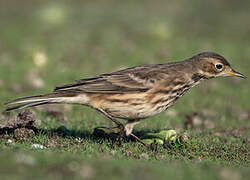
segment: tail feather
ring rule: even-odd
[[[36,102],[40,100],[40,101],[48,99],[50,99],[54,98],[59,97],[56,93],[52,93],[50,94],[42,95],[28,96],[15,99],[9,102],[5,103],[5,105],[10,105],[23,103],[32,102]]]
[[[40,105],[47,104],[50,102],[48,101],[39,101],[41,102],[36,102],[23,104],[7,108],[6,110],[5,108],[5,112],[8,112],[13,110],[27,108],[28,107],[32,107]]]
[[[64,91],[60,92],[56,92],[48,94],[42,95],[31,96],[19,98],[9,102],[5,103],[6,106],[12,106],[7,108],[5,110],[6,112],[18,109],[22,109],[24,108],[36,106],[44,104],[53,103],[65,103],[69,102],[66,100],[76,97],[79,93],[71,91]],[[74,103],[73,100],[72,103]]]

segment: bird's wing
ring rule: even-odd
[[[103,74],[99,76],[92,78],[77,80],[76,83],[71,84],[58,87],[55,88],[55,91],[70,90],[75,90],[87,92],[100,93],[113,93],[136,92],[141,92],[146,91],[152,88],[158,81],[166,76],[166,74],[162,72],[157,71],[156,68],[154,68],[147,66],[143,66],[139,67],[136,67],[114,72],[109,74]]]

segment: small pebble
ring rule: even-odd
[[[9,139],[6,141],[6,145],[8,145],[13,144],[13,140]]]
[[[32,147],[38,149],[39,148],[40,149],[44,149],[45,147],[45,146],[38,144],[33,144]]]

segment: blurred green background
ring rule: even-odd
[[[249,0],[236,1],[232,0],[212,0],[208,1],[190,0],[140,0],[136,1],[108,0],[104,1],[92,0],[57,0],[53,1],[45,0],[38,0],[34,1],[0,0],[0,82],[1,94],[0,99],[2,103],[18,97],[51,92],[55,86],[71,83],[75,80],[113,71],[123,68],[144,64],[163,63],[185,59],[204,51],[214,51],[224,56],[236,70],[250,77],[250,35],[250,4]],[[204,144],[210,145],[215,143],[219,147],[225,144],[224,139],[233,147],[225,150],[226,154],[230,155],[231,150],[238,147],[247,149],[247,152],[242,154],[242,160],[238,151],[239,158],[233,158],[231,162],[215,155],[210,154],[205,160],[212,161],[214,156],[220,162],[227,164],[249,166],[250,94],[250,86],[249,79],[244,80],[235,78],[220,78],[220,79],[204,82],[180,99],[176,105],[160,115],[147,119],[135,128],[136,133],[147,131],[157,131],[168,128],[183,130],[186,119],[194,113],[198,113],[198,125],[191,125],[197,127],[189,129],[191,136],[196,139],[199,145]],[[67,118],[63,123],[57,118],[49,118],[44,109],[35,108],[39,122],[36,127],[46,129],[58,128],[63,125],[72,130],[91,134],[94,127],[99,126],[112,126],[101,115],[88,108],[77,106],[58,106]],[[65,154],[66,160],[90,158],[90,164],[95,164],[92,159],[103,155],[98,150],[98,143],[91,141],[91,137],[87,139],[81,147],[59,136],[58,141],[65,144],[69,148],[48,147],[48,151],[57,155],[57,151],[64,153],[74,151],[76,155]],[[17,153],[15,149],[22,152],[35,153],[33,158],[52,158],[44,153],[38,153],[29,146],[33,143],[45,144],[51,139],[46,135],[41,135],[31,138],[28,142],[18,141],[11,147],[5,145],[6,139],[1,139],[0,149],[10,157]],[[112,179],[113,168],[118,168],[136,166],[134,162],[136,158],[124,155],[123,151],[130,151],[140,154],[145,150],[129,149],[133,143],[128,141],[123,149],[115,148],[116,154],[108,158],[107,162],[112,170],[107,170]],[[244,172],[236,169],[236,175],[221,175],[217,168],[211,168],[211,172],[215,171],[214,177],[219,178],[232,177],[236,176],[239,180],[248,176]],[[182,153],[167,155],[163,149],[161,153],[165,154],[160,163],[169,163],[171,159],[179,159]],[[152,173],[150,177],[155,177],[161,165],[150,165],[141,169],[152,168]],[[102,170],[98,171],[97,166],[93,165],[94,172],[90,177],[101,177]],[[186,168],[181,164],[175,165],[183,171],[183,178],[194,171],[182,170]],[[203,166],[197,165],[199,177],[206,175]],[[216,133],[225,138],[214,143]],[[155,161],[153,153],[149,153],[148,161]],[[121,166],[120,159],[132,159]],[[131,173],[131,178],[137,178],[136,172],[127,170]],[[84,145],[91,146],[90,150],[80,150]],[[19,162],[9,160],[10,168]],[[107,152],[114,151],[108,146],[104,145]],[[9,119],[1,114],[1,122]],[[234,137],[233,131],[238,131],[241,135]],[[44,160],[49,167],[54,162]],[[164,174],[164,177],[171,177],[175,174]],[[173,170],[171,166],[166,166],[167,171]],[[189,163],[188,158],[183,155],[183,159]],[[24,169],[19,172],[27,173],[28,169]],[[247,142],[242,145],[242,138]],[[201,154],[195,154],[196,159]],[[222,170],[228,171],[223,166]],[[140,145],[132,145],[134,148]],[[197,178],[194,174],[191,178]],[[212,138],[202,139],[209,136]],[[38,162],[36,166],[41,167]],[[5,109],[1,105],[1,110]],[[69,144],[73,144],[70,149]],[[0,166],[5,166],[1,162]]]

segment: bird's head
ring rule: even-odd
[[[246,78],[247,77],[240,73],[235,71],[224,57],[218,54],[211,52],[205,52],[201,53],[192,57],[195,67],[197,67],[197,73],[201,76],[206,79],[223,76],[234,76],[244,78]]]

